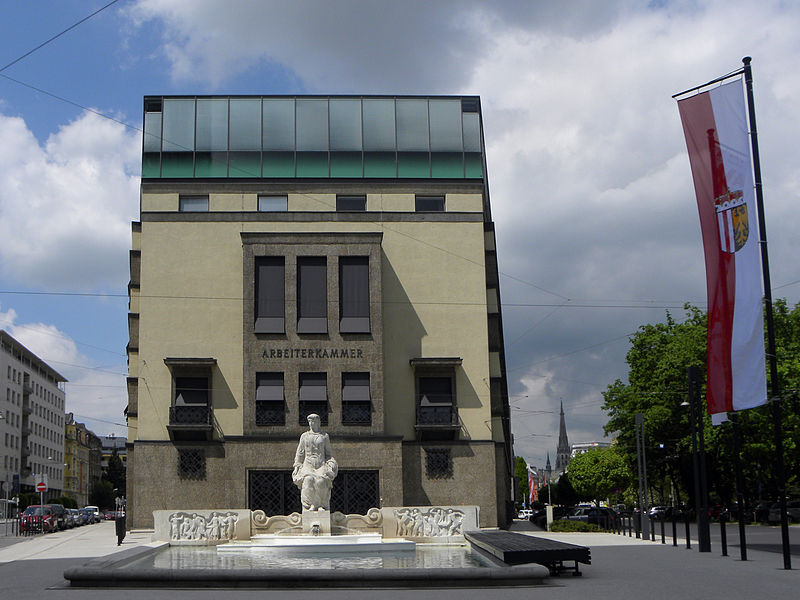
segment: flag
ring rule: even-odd
[[[755,407],[766,403],[766,379],[757,216],[751,167],[746,107],[741,82],[735,82],[677,101],[686,139],[698,206],[706,266],[708,307],[707,356],[707,410],[712,414]]]
[[[536,499],[536,481],[533,472],[529,470],[529,506],[531,506]]]

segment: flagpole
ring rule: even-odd
[[[791,569],[791,560],[786,503],[786,488],[784,471],[782,422],[775,338],[771,288],[763,196],[755,112],[751,64],[751,57],[747,56],[742,59],[746,88],[753,162],[756,203],[758,215],[762,266],[767,337],[767,355],[769,362],[771,400],[776,452],[776,475],[781,511],[781,532],[784,569]]]

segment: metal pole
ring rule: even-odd
[[[721,544],[721,556],[728,556],[727,547],[727,539],[726,522],[726,518],[723,512],[720,516],[720,522]]]
[[[739,433],[738,415],[734,412],[728,414],[732,429],[734,450],[734,460],[736,476],[737,500],[739,510],[738,519],[738,527],[740,542],[740,556],[742,561],[747,561],[747,549],[745,527],[744,479],[742,470],[740,453],[741,451]]]
[[[638,476],[639,488],[640,526],[642,534],[642,539],[647,539],[650,537],[649,532],[649,520],[647,512],[647,500],[646,461],[644,453],[644,438],[643,417],[643,413],[635,413],[634,419],[636,439]]]
[[[781,512],[781,532],[784,569],[791,569],[791,560],[786,502],[786,489],[783,453],[783,437],[780,401],[780,389],[778,375],[771,288],[763,196],[754,102],[751,57],[742,58],[748,105],[751,145],[752,149],[756,203],[758,215],[764,289],[765,311],[767,334],[767,355],[769,362],[770,382],[776,457],[776,476]]]
[[[692,432],[692,442],[695,495],[695,507],[697,520],[698,540],[698,547],[700,552],[710,552],[710,531],[708,527],[708,516],[706,495],[703,480],[705,476],[705,468],[702,423],[702,414],[700,410],[699,390],[700,380],[700,368],[696,366],[689,366],[688,371],[690,421]]]

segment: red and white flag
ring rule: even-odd
[[[766,403],[766,376],[757,216],[751,167],[746,107],[741,82],[733,82],[679,101],[678,105],[686,140],[698,205],[706,265],[708,306],[707,357],[707,407],[710,415],[755,407]]]
[[[529,506],[531,506],[536,499],[536,481],[533,472],[529,470]]]

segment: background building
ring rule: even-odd
[[[309,413],[320,413],[340,468],[333,490],[332,510],[361,513],[373,506],[480,504],[482,525],[504,524],[512,517],[513,470],[496,252],[484,158],[480,103],[478,97],[312,97],[145,97],[140,221],[134,223],[129,296],[128,514],[133,528],[152,525],[152,510],[168,507],[246,507],[282,515],[299,509],[299,493],[289,479],[294,452]]]
[[[611,446],[611,441],[593,441],[591,442],[584,442],[572,444],[571,449],[571,457],[584,453],[592,449],[601,448],[606,448]]]
[[[65,395],[63,387],[66,379],[5,331],[0,329],[0,426],[2,481],[11,496],[15,491],[32,492],[37,479],[46,479],[48,486],[46,498],[60,497],[64,486],[64,455]]]
[[[66,417],[65,434],[65,479],[64,494],[75,499],[79,506],[87,506],[92,487],[101,477],[101,465],[102,455],[100,438],[91,431],[82,423],[76,422],[72,413],[68,413]]]

